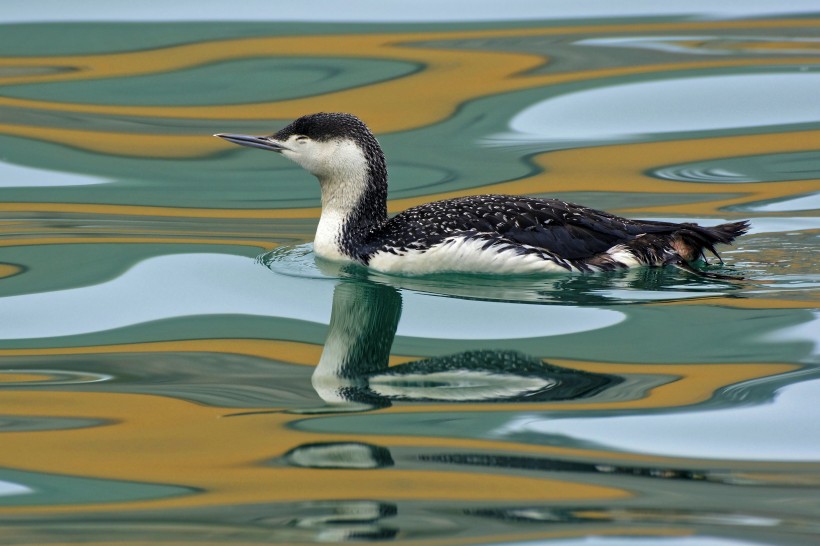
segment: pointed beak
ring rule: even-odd
[[[280,152],[287,148],[277,141],[273,140],[269,137],[219,133],[212,135],[239,145],[257,148],[270,151]]]

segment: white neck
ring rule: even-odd
[[[367,188],[367,164],[360,148],[350,141],[339,141],[334,152],[333,168],[314,173],[320,181],[322,210],[314,241],[314,253],[320,257],[336,261],[351,261],[352,257],[345,255],[342,250],[341,243],[342,231],[346,220],[350,218],[360,201],[363,193]]]
[[[312,376],[312,384],[321,398],[328,402],[339,402],[347,400],[350,394],[347,389],[366,389],[369,376],[387,370],[390,351],[401,313],[401,298],[398,292],[392,287],[359,283],[340,282],[334,290],[331,316],[327,336],[319,363]]]

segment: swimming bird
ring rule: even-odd
[[[356,116],[344,113],[318,113],[302,116],[269,137],[222,133],[214,135],[236,144],[277,152],[301,166],[320,180],[322,210],[314,241],[315,255],[332,261],[355,262],[381,272],[410,275],[450,272],[493,274],[528,274],[552,272],[595,272],[639,266],[672,265],[697,274],[719,277],[697,271],[691,264],[704,258],[707,250],[719,258],[714,245],[730,243],[749,229],[749,222],[741,221],[706,227],[687,222],[681,223],[627,219],[599,210],[559,200],[513,195],[476,195],[436,201],[411,208],[389,218],[387,212],[388,171],[383,151],[369,128]]]

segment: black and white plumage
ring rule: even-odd
[[[558,200],[506,195],[478,195],[438,201],[414,207],[387,218],[387,168],[380,145],[365,124],[352,114],[319,113],[303,116],[275,134],[265,137],[229,134],[214,135],[237,144],[279,152],[318,177],[322,192],[322,212],[314,243],[315,254],[329,260],[358,262],[381,272],[404,274],[423,274],[443,272],[464,272],[494,274],[524,274],[561,271],[603,271],[642,265],[656,266],[673,265],[692,271],[691,263],[704,257],[705,250],[716,255],[715,244],[729,244],[750,227],[746,220],[706,228],[693,223],[675,223],[626,219],[605,212]]]

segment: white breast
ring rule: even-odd
[[[525,274],[559,272],[567,272],[566,268],[537,254],[521,254],[510,248],[501,249],[495,248],[484,249],[486,241],[456,237],[452,237],[423,251],[410,250],[402,254],[395,254],[381,250],[370,257],[369,267],[378,271],[393,274],[418,275],[447,272],[462,272],[492,274]]]
[[[332,210],[323,210],[317,229],[314,241],[314,251],[316,255],[328,260],[335,261],[352,261],[349,257],[342,253],[340,248],[340,244],[344,219],[344,212]]]

